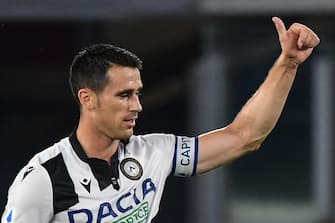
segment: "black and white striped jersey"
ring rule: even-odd
[[[189,176],[194,175],[196,171],[198,151],[198,137],[184,137],[165,134],[153,134],[138,136],[133,136],[125,143],[120,143],[118,151],[111,159],[111,163],[95,158],[88,158],[74,133],[69,137],[65,138],[43,151],[35,155],[23,169],[18,174],[9,190],[7,204],[0,223],[67,223],[140,223],[151,222],[157,213],[166,179],[171,174],[178,176]]]

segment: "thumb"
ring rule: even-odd
[[[277,17],[273,17],[272,20],[275,25],[279,38],[280,40],[281,38],[281,37],[285,35],[287,30],[286,29],[285,25],[281,19]]]

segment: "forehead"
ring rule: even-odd
[[[109,82],[107,87],[111,87],[115,90],[125,89],[123,88],[135,89],[142,88],[143,85],[141,80],[140,71],[136,68],[115,65],[111,67],[110,67],[107,72],[107,76],[109,77]]]

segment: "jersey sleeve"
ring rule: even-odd
[[[150,141],[150,145],[155,148],[156,151],[152,151],[159,154],[159,156],[156,160],[162,165],[159,166],[166,166],[168,169],[168,174],[181,177],[187,177],[195,175],[196,173],[198,158],[198,137],[177,136],[170,134],[152,134],[144,136],[146,140]]]
[[[8,199],[6,207],[1,219],[1,223],[25,223],[29,222],[40,223],[48,223],[53,215],[52,188],[48,173],[46,171],[43,167],[39,166],[27,166],[20,171],[9,190],[8,195]]]
[[[175,176],[183,177],[194,176],[196,173],[198,158],[198,137],[197,137],[175,136],[174,154],[172,164],[172,174]]]

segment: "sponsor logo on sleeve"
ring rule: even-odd
[[[27,175],[31,173],[34,169],[34,167],[32,166],[31,166],[27,167],[27,168],[23,175],[22,182],[27,176]]]

